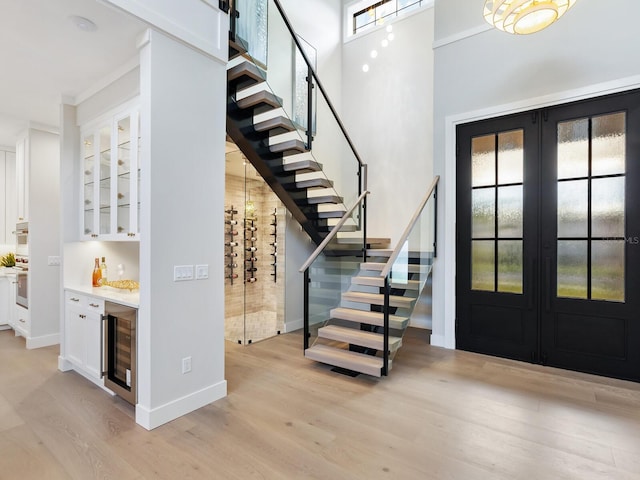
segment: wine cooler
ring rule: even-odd
[[[106,301],[105,306],[104,326],[105,330],[104,341],[104,349],[105,355],[104,364],[105,368],[104,381],[105,386],[134,406],[137,402],[136,385],[136,341],[137,309]]]

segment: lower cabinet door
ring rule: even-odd
[[[86,320],[86,316],[81,309],[71,308],[67,306],[66,315],[66,326],[65,330],[66,344],[66,356],[69,361],[80,367],[84,367],[85,363],[85,332]]]

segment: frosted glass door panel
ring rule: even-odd
[[[572,181],[559,182],[557,188],[558,192],[557,201],[558,237],[586,237],[588,232],[588,180],[578,180]]]
[[[593,138],[592,143],[592,171],[593,175],[625,174],[626,144],[626,114],[623,112],[592,118],[592,134]]]
[[[558,142],[557,149],[558,179],[584,177],[588,175],[589,159],[589,137],[588,132],[589,124],[588,119],[582,119],[558,123]]]
[[[502,133],[498,135],[498,182],[502,184],[523,183],[524,137],[522,130],[514,130],[516,131]]]
[[[558,141],[557,224],[557,297],[624,302],[625,296],[625,252],[626,230],[625,226],[626,166],[626,114],[621,112],[558,123],[557,132]]]
[[[486,135],[488,136],[479,137],[472,139],[472,187],[494,185],[496,180],[495,175],[495,135]]]
[[[472,191],[472,232],[473,238],[494,238],[495,234],[495,188],[483,188]]]
[[[581,241],[563,240],[558,242],[557,259],[557,294],[559,297],[580,298],[587,299],[588,257],[588,241]]]

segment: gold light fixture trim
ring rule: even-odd
[[[557,20],[573,6],[577,0],[485,0],[484,7],[484,17],[487,22],[496,28],[511,34],[529,34],[537,32],[549,26]]]

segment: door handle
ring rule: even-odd
[[[546,257],[545,260],[545,307],[547,312],[551,311],[551,261],[550,257]]]
[[[531,269],[529,273],[529,282],[528,289],[529,287],[527,307],[529,310],[533,309],[533,303],[535,279],[535,269],[537,265],[537,259],[533,257],[531,264]]]

